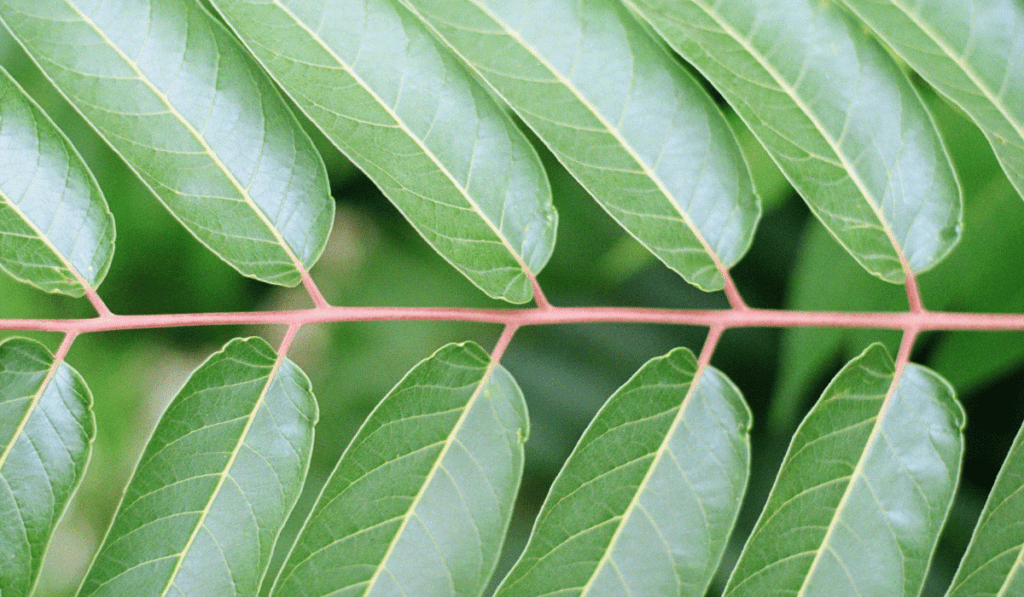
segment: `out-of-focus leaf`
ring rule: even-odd
[[[165,412],[144,452],[109,531],[80,590],[78,596],[256,596],[276,539],[298,496],[308,465],[317,410],[307,378],[297,366],[280,356],[263,340],[253,338],[233,340],[196,370]]]
[[[312,266],[324,248],[332,220],[334,204],[329,195],[324,166],[312,144],[266,76],[225,29],[196,2],[186,0],[86,3],[76,0],[0,0],[0,17],[54,84],[139,175],[178,220],[203,243],[241,273],[264,281],[292,286],[300,282],[302,271]]]
[[[67,138],[41,109],[4,70],[0,67],[0,266],[16,278],[46,291],[81,296],[101,283],[110,265],[114,247],[114,222],[97,183],[78,153]]]
[[[926,109],[905,75],[880,46],[857,30],[857,25],[831,3],[814,0],[752,0],[744,2],[712,2],[708,0],[626,0],[723,94],[764,144],[819,219],[864,268],[888,282],[901,283],[906,279],[899,257],[901,252],[914,273],[934,267],[953,247],[960,235],[961,193],[944,146]]]
[[[365,595],[479,596],[494,570],[522,473],[524,444],[528,427],[525,402],[512,377],[475,344],[447,345],[417,366],[380,403],[357,434],[325,486],[274,587],[273,594],[287,596]]]
[[[885,348],[877,343],[848,364],[833,380],[794,437],[768,501],[732,575],[725,593],[728,597],[747,595],[859,595],[863,597],[916,597],[920,593],[931,556],[948,511],[960,471],[964,414],[948,382],[924,367],[908,364],[894,384],[895,365]]]
[[[992,489],[960,568],[947,593],[947,597],[977,597],[988,595],[999,597],[1024,594],[1024,506],[1024,427],[1015,440]]]
[[[1017,0],[933,0],[926,2],[918,0],[843,0],[846,4],[925,79],[964,110],[986,134],[1006,174],[1020,195],[1024,198],[1024,34],[1024,5]]]
[[[58,363],[45,347],[33,340],[14,338],[0,343],[0,593],[5,597],[27,597],[35,584],[50,537],[83,475],[95,432],[94,420],[90,407],[92,399],[84,380],[66,363]]]
[[[718,564],[738,512],[748,476],[750,413],[737,388],[721,373],[709,367],[699,372],[697,361],[687,349],[681,348],[647,363],[611,397],[592,422],[552,486],[524,554],[497,590],[496,597],[517,597],[557,595],[601,596],[642,595],[704,595]]]
[[[434,249],[489,295],[522,304],[533,296],[529,275],[543,268],[554,247],[556,220],[549,185],[537,155],[520,132],[483,89],[407,10],[384,0],[215,0],[214,4],[266,68],[324,133],[376,182]]]
[[[703,290],[719,290],[724,283],[715,261],[730,268],[748,249],[760,212],[746,164],[728,124],[707,94],[641,27],[615,0],[514,0],[403,0],[496,90],[616,220],[672,269]]]

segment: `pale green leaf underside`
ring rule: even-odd
[[[46,291],[81,296],[101,283],[112,260],[115,234],[113,219],[96,181],[71,143],[34,101],[30,99],[4,69],[0,68],[0,267],[18,279]]]
[[[846,4],[871,26],[884,40],[924,78],[963,109],[986,134],[1006,174],[1020,195],[1024,198],[1024,33],[1024,4],[1017,0],[844,0]]]
[[[874,344],[840,371],[798,429],[760,519],[748,541],[726,589],[727,597],[780,595],[813,596],[858,595],[862,597],[917,597],[922,587],[930,558],[953,497],[961,465],[964,413],[948,383],[924,367],[908,364],[894,388],[894,363],[882,344]]]
[[[739,509],[748,476],[750,413],[737,388],[716,369],[706,368],[694,388],[697,362],[687,349],[682,348],[650,361],[610,398],[590,425],[551,488],[523,556],[499,587],[496,597],[587,596],[703,596],[717,567]]]
[[[210,249],[243,274],[272,283],[294,286],[323,251],[332,222],[334,205],[328,191],[325,167],[313,146],[269,80],[232,37],[195,2],[186,0],[89,2],[85,0],[1,0],[0,16],[49,78],[146,183],[181,223]]]
[[[52,533],[83,475],[95,433],[89,389],[76,371],[64,363],[56,363],[46,348],[34,341],[15,337],[0,344],[0,593],[5,597],[27,597],[35,583],[46,548]]]
[[[945,149],[930,116],[912,85],[882,48],[835,6],[816,0],[748,0],[741,2],[713,2],[709,0],[627,0],[688,60],[710,80],[749,125],[820,220],[864,269],[890,282],[901,283],[905,280],[900,251],[914,273],[933,267],[951,250],[960,236],[962,204],[959,186]]]
[[[520,480],[528,423],[523,396],[510,375],[503,368],[492,365],[486,353],[473,343],[445,346],[406,375],[367,419],[328,480],[274,587],[275,596],[479,596],[494,570]]]
[[[403,0],[497,91],[614,218],[667,265],[690,282],[706,290],[722,289],[724,282],[717,263],[726,268],[735,264],[749,247],[760,212],[745,161],[726,120],[698,83],[614,0]]]
[[[1018,434],[1002,467],[982,513],[970,545],[962,561],[961,566],[947,593],[948,597],[978,597],[983,596],[1008,597],[1024,594],[1024,427]]]
[[[144,452],[109,531],[80,590],[79,596],[169,596],[188,597],[257,596],[275,541],[300,492],[308,466],[317,410],[307,377],[292,362],[278,356],[264,340],[253,338],[233,340],[196,370],[164,414]]]
[[[357,165],[369,175],[437,252],[489,295],[516,303],[528,302],[533,293],[529,274],[536,274],[546,263],[554,247],[556,219],[546,175],[532,146],[482,88],[408,11],[386,0],[214,0],[217,7],[255,55],[308,116]]]

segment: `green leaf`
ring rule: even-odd
[[[68,139],[42,110],[4,70],[0,67],[0,267],[18,279],[46,291],[81,296],[101,283],[111,263],[114,247],[114,222],[96,180]]]
[[[882,344],[874,344],[840,371],[797,431],[765,507],[727,586],[726,596],[757,595],[859,595],[863,597],[916,597],[920,592],[934,547],[950,506],[960,471],[964,414],[949,384],[926,368],[909,363],[896,383],[894,363]]]
[[[322,253],[332,223],[334,204],[329,196],[325,168],[313,146],[270,81],[233,37],[194,1],[178,0],[88,4],[75,0],[0,0],[0,17],[54,84],[124,159],[184,226],[209,248],[241,273],[267,282],[293,286]]]
[[[1024,198],[1024,44],[1020,35],[1024,28],[1024,6],[1017,0],[944,0],[924,2],[911,2],[907,0],[844,0],[847,5],[870,26],[925,79],[964,110],[986,134],[1002,167],[1020,195]]]
[[[26,597],[31,594],[51,535],[84,473],[95,432],[93,415],[90,409],[92,397],[84,381],[70,366],[56,360],[40,343],[23,338],[13,338],[0,344],[0,593],[5,597]]]
[[[615,0],[525,2],[521,0],[403,0],[497,91],[609,213],[669,267],[703,290],[719,290],[725,285],[718,266],[734,266],[748,248],[761,210],[736,139],[719,110],[700,86]]]
[[[490,296],[522,304],[530,299],[533,291],[529,276],[544,267],[553,250],[557,218],[543,166],[527,140],[484,90],[408,11],[383,0],[214,0],[215,5],[255,55],[308,116],[357,165],[371,177],[435,250]]]
[[[902,253],[913,272],[925,271],[940,261],[954,247],[961,232],[961,193],[944,146],[923,103],[897,65],[876,42],[862,34],[852,20],[829,2],[814,0],[753,0],[742,2],[713,2],[709,0],[627,0],[688,60],[710,80],[749,125],[820,220],[866,270],[889,282],[902,283],[906,278],[899,258]]]
[[[960,568],[947,593],[947,597],[975,597],[983,595],[1007,596],[1024,594],[1024,426],[1015,440],[992,489]]]
[[[258,338],[233,340],[196,370],[165,412],[143,454],[110,529],[79,592],[79,596],[256,596],[276,539],[299,494],[309,462],[317,410],[308,380],[301,370]]]
[[[701,373],[691,351],[681,347],[662,357],[651,360],[611,397],[592,422],[555,481],[542,508],[524,554],[497,590],[496,597],[667,595],[703,596],[718,565],[737,515],[748,477],[750,413],[737,388],[721,373],[709,367]]]
[[[494,570],[521,477],[528,422],[523,397],[511,376],[475,344],[448,345],[416,366],[379,404],[361,428],[327,482],[274,587],[273,595],[290,596],[362,595],[479,596]]]

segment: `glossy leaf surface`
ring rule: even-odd
[[[509,103],[608,212],[670,268],[704,290],[722,289],[724,283],[715,261],[728,268],[737,262],[749,246],[760,212],[747,168],[734,136],[717,107],[693,78],[614,0],[404,0]]]
[[[315,149],[266,76],[224,28],[196,3],[188,0],[89,2],[81,0],[2,0],[0,17],[56,86],[139,175],[181,223],[216,254],[245,275],[276,284],[294,286],[323,251],[332,221],[334,204],[328,192],[325,168]]]
[[[528,274],[536,274],[545,265],[554,247],[556,219],[546,175],[533,148],[486,92],[410,13],[387,0],[218,0],[214,3],[247,45],[298,105],[350,159],[366,172],[436,250],[488,295],[518,303],[529,301],[533,289]]]
[[[90,392],[78,373],[64,363],[57,363],[46,348],[34,341],[15,337],[0,344],[0,593],[5,597],[27,597],[35,584],[50,537],[83,475],[95,433]]]
[[[1004,170],[1020,195],[1024,198],[1024,34],[1024,6],[1017,0],[943,0],[939,1],[903,0],[843,0],[846,4],[866,22],[904,59],[924,78],[963,109],[985,132]]]
[[[877,43],[861,33],[855,23],[831,3],[814,0],[755,0],[743,2],[712,2],[708,0],[627,0],[689,61],[709,79],[749,125],[820,220],[865,269],[887,281],[901,283],[906,279],[900,258],[902,252],[912,272],[925,271],[940,261],[958,241],[961,225],[961,194],[944,146],[922,101],[894,62]]]
[[[894,363],[882,344],[874,344],[840,371],[796,432],[767,503],[731,577],[725,593],[728,597],[782,595],[860,595],[864,597],[919,596],[931,555],[950,506],[960,471],[964,414],[949,384],[925,367],[908,364],[896,384]]]
[[[481,594],[494,570],[521,476],[528,422],[523,398],[513,379],[503,368],[493,366],[487,354],[475,344],[447,345],[408,373],[370,415],[332,473],[292,551],[272,593],[279,596],[383,595],[474,596]]]
[[[85,295],[86,287],[94,289],[101,283],[110,265],[114,248],[114,221],[95,179],[68,139],[41,109],[4,70],[0,67],[0,266],[16,278],[43,290],[77,296]]]
[[[737,388],[721,372],[707,367],[694,384],[698,364],[690,351],[682,347],[649,362],[609,399],[590,425],[551,488],[525,552],[499,588],[495,597],[666,595],[703,596],[719,563],[745,491],[749,467],[750,413]]]
[[[281,358],[262,339],[234,339],[197,369],[165,412],[143,454],[107,536],[81,588],[80,597],[129,595],[202,597],[256,596],[276,539],[299,494],[308,466],[317,409],[306,375],[287,359]]]

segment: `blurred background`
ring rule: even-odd
[[[98,433],[87,475],[53,540],[36,596],[73,595],[109,523],[143,446],[166,405],[198,364],[233,337],[259,335],[275,344],[284,333],[281,327],[207,327],[90,334],[78,338],[67,359],[86,379],[94,396]],[[280,289],[240,277],[192,238],[48,83],[5,32],[0,32],[0,61],[67,133],[99,179],[117,223],[117,251],[100,294],[116,314],[268,310],[312,307],[302,289]],[[499,580],[521,550],[551,481],[600,405],[647,360],[682,345],[698,353],[706,330],[679,326],[575,325],[520,329],[502,362],[526,394],[532,425],[523,484],[498,573]],[[503,307],[480,293],[428,247],[372,184],[309,126],[326,162],[338,208],[333,235],[323,257],[311,273],[333,305]],[[307,486],[278,548],[280,558],[345,446],[370,410],[411,367],[447,342],[474,340],[489,350],[500,331],[497,326],[439,322],[329,323],[302,328],[289,355],[311,378],[321,413]],[[839,367],[874,341],[886,342],[894,355],[900,335],[887,331],[815,329],[787,330],[742,329],[726,332],[712,361],[741,388],[755,416],[751,485],[720,575],[708,594],[717,596],[768,493],[792,432]],[[752,248],[733,273],[746,302],[756,307],[827,310],[906,310],[905,291],[867,275],[819,225],[743,124],[723,105],[748,157],[765,211]],[[926,308],[978,312],[1023,312],[1024,304],[1024,203],[1004,178],[983,136],[965,117],[915,78],[941,129],[958,171],[966,202],[965,236],[948,260],[920,277]],[[1024,333],[931,333],[920,337],[912,360],[933,367],[956,387],[968,413],[964,475],[924,595],[942,595],[957,566],[988,491],[1024,415]],[[535,143],[546,165],[561,219],[556,250],[539,280],[553,304],[682,308],[727,308],[723,295],[698,292],[659,263],[607,216],[540,145]],[[0,274],[0,317],[67,318],[95,315],[86,301],[46,295]],[[38,339],[55,350],[58,334],[22,334]]]

